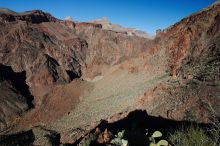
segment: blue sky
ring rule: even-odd
[[[106,17],[113,23],[123,25],[121,26],[136,28],[147,32],[153,35],[157,29],[164,29],[177,22],[183,18],[206,7],[217,0],[0,0],[0,7],[4,8],[8,8],[15,11],[20,12],[30,10],[39,9],[50,13],[54,16],[60,19],[63,19],[67,16],[71,16],[74,20],[81,21],[88,21],[104,17]]]

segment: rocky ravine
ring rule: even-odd
[[[97,23],[89,23],[58,20],[49,14],[37,10],[23,13],[18,13],[5,9],[0,9],[0,57],[0,89],[1,93],[0,98],[0,122],[1,138],[6,141],[5,134],[10,134],[26,130],[27,135],[35,135],[34,145],[44,145],[44,135],[53,135],[62,143],[73,143],[99,124],[102,119],[112,122],[116,121],[124,117],[131,111],[138,109],[146,110],[151,116],[161,116],[169,119],[202,122],[209,122],[210,116],[210,111],[207,107],[212,106],[218,115],[220,115],[220,46],[220,3],[219,1],[209,7],[184,19],[165,30],[159,31],[153,40],[123,32],[104,29],[102,25]]]

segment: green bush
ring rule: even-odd
[[[158,138],[161,138],[162,137],[162,133],[159,131],[155,131],[149,138],[149,139],[151,142],[150,141],[150,146],[168,146],[169,145],[167,141],[163,139],[160,140],[156,142],[157,137]],[[145,134],[148,135],[148,133]]]
[[[91,146],[92,143],[97,139],[96,135],[91,134],[89,135],[84,138],[83,139],[79,144],[79,146]]]
[[[185,129],[181,129],[176,131],[172,134],[168,138],[171,144],[175,146],[217,146],[216,136],[218,136],[218,132],[217,134],[214,130],[212,133],[212,130],[210,135],[209,135],[202,129],[198,127],[191,126]]]
[[[116,136],[115,134],[115,138],[111,140],[111,144],[118,146],[127,146],[128,145],[128,141],[124,139],[122,138],[124,138],[124,134],[125,130],[121,131],[123,132],[119,132]]]

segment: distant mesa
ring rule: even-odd
[[[151,36],[147,33],[143,31],[139,30],[135,28],[127,28],[120,25],[114,24],[111,23],[107,17],[105,17],[98,19],[90,21],[93,23],[100,24],[101,24],[103,29],[108,30],[112,30],[110,31],[125,33],[129,35],[130,36],[135,36],[151,39],[153,39],[153,36]]]
[[[66,21],[73,21],[72,17],[70,16],[68,16],[63,19]]]
[[[112,25],[108,18],[106,17],[101,17],[103,18],[93,20],[90,22],[95,23],[99,23],[106,26],[108,25]]]
[[[13,15],[18,14],[16,12],[6,8],[0,8],[0,14],[6,13],[7,14],[13,14],[11,15],[15,14]]]

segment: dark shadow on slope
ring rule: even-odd
[[[49,70],[49,71],[53,76],[54,80],[55,80],[57,81],[60,77],[61,76],[58,72],[57,68],[60,66],[56,59],[55,59],[50,56],[46,54],[45,55],[47,59],[46,62],[47,67]],[[76,71],[68,70],[66,70],[67,75],[69,76],[70,80],[71,81],[76,78],[79,78],[81,75],[81,69],[77,75],[77,72]]]
[[[146,146],[149,142],[146,135],[146,129],[148,129],[148,132],[150,136],[154,131],[158,130],[162,132],[163,133],[163,137],[161,137],[166,139],[166,138],[169,134],[174,132],[174,130],[178,130],[180,128],[184,128],[192,126],[198,126],[201,128],[207,128],[211,126],[211,124],[200,124],[192,122],[184,121],[176,121],[158,117],[149,116],[146,111],[138,110],[132,112],[126,117],[125,118],[113,123],[107,123],[106,121],[102,121],[99,125],[88,133],[89,134],[94,134],[97,127],[98,128],[103,132],[106,128],[114,134],[116,134],[124,129],[125,131],[124,139],[128,140],[129,144],[129,146]],[[33,145],[35,138],[35,137],[32,131],[32,130],[28,131],[15,134],[9,135],[0,136],[0,145],[1,145],[5,144],[6,146],[11,145],[28,145],[26,146]],[[60,144],[60,135],[61,134],[57,133],[56,134],[48,135],[48,139],[49,138],[51,143],[55,146]],[[77,146],[84,137],[82,137],[73,144],[63,144],[66,146]],[[94,142],[91,146],[102,146],[99,144]]]
[[[71,81],[76,78],[79,78],[80,77],[77,73],[73,71],[68,70],[66,71],[68,75],[69,76]]]
[[[29,86],[26,83],[26,73],[25,71],[19,72],[14,72],[10,66],[6,66],[2,64],[0,64],[0,81],[2,81],[6,80],[11,82],[12,86],[14,86],[17,91],[27,99],[27,103],[29,107],[29,108],[33,108],[34,106],[32,102],[33,101],[33,97],[30,92],[29,90]]]
[[[34,132],[33,130],[23,131],[18,133],[6,135],[0,135],[0,146],[33,146],[35,140],[38,140],[38,142],[43,143],[47,143],[49,145],[55,146],[59,146],[60,144],[60,134],[54,131],[50,130],[42,129],[42,130],[35,133]]]
[[[35,139],[34,135],[32,131],[33,130],[28,130],[30,131],[21,132],[16,134],[8,135],[0,135],[0,145],[3,146],[29,146],[33,145],[33,143]]]
[[[125,118],[113,123],[108,123],[105,121],[102,122],[96,127],[103,131],[107,129],[113,133],[114,135],[123,130],[125,130],[124,140],[125,139],[129,140],[129,145],[134,146],[132,145],[145,146],[149,142],[146,135],[146,129],[148,129],[148,132],[150,136],[154,131],[158,130],[162,132],[164,137],[167,137],[169,134],[175,132],[173,131],[182,128],[192,126],[198,126],[202,128],[205,128],[211,126],[211,124],[200,124],[192,122],[184,121],[178,121],[166,119],[161,117],[157,117],[149,116],[146,111],[138,110],[132,112],[126,117]],[[95,146],[99,145],[96,143],[94,143]],[[96,130],[94,129],[92,132]]]

